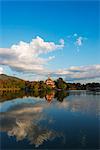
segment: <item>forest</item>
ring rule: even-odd
[[[59,78],[54,81],[53,81],[55,85],[55,87],[53,88],[49,85],[46,84],[45,81],[27,81],[14,77],[3,74],[1,74],[0,77],[0,88],[1,92],[3,89],[4,91],[7,90],[5,91],[10,90],[8,91],[12,90],[16,90],[14,91],[18,90],[33,91],[48,91],[53,89],[58,90],[93,90],[97,89],[95,90],[100,90],[100,83],[93,83],[95,82],[91,83],[82,84],[80,83],[67,83],[67,82],[62,79],[64,78]]]

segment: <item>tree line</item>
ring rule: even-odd
[[[45,81],[27,81],[19,79],[9,78],[5,79],[0,79],[0,89],[2,90],[4,87],[5,89],[8,88],[6,89],[10,88],[14,89],[15,88],[19,88],[20,90],[33,91],[48,91],[52,89],[52,87],[51,86],[46,84]],[[94,88],[98,88],[99,87],[100,89],[100,83],[89,83],[85,84],[77,83],[67,83],[62,79],[64,78],[58,78],[58,79],[54,81],[55,85],[55,88],[53,89],[57,90],[55,89],[60,90],[85,90],[90,88],[90,89]]]

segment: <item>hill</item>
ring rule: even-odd
[[[19,80],[24,81],[21,79],[13,76],[9,76],[4,74],[0,74],[0,80],[17,80],[15,81]]]
[[[12,89],[17,88],[21,89],[21,88],[25,87],[25,81],[16,77],[10,76],[4,74],[0,74],[0,89],[2,89],[7,88],[5,89],[10,88]]]

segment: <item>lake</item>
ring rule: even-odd
[[[29,149],[100,149],[99,137],[100,129],[99,131],[100,116],[99,112],[100,102],[100,93],[84,91],[69,91],[65,93],[60,92],[56,93],[53,91],[48,94],[40,96],[38,94],[34,96],[34,95],[30,94],[14,93],[1,93],[0,96],[0,131],[1,149]]]

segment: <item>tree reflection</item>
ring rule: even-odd
[[[55,94],[55,99],[56,97],[58,101],[63,102],[64,98],[65,98],[70,95],[69,94],[67,91],[57,91]]]
[[[53,90],[47,91],[43,90],[39,91],[37,90],[33,92],[28,92],[22,91],[16,92],[12,91],[14,92],[2,92],[4,91],[0,92],[0,102],[11,100],[18,98],[22,98],[26,96],[27,97],[35,97],[44,98],[49,102],[51,102],[55,97],[58,101],[62,102],[64,99],[65,98],[70,94],[68,92],[63,90],[64,91],[57,91]]]

